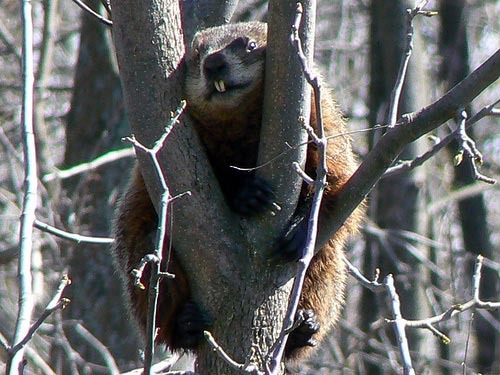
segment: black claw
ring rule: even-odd
[[[277,242],[269,255],[269,260],[274,263],[291,262],[297,261],[303,257],[307,238],[308,227],[307,220],[303,217],[297,217],[292,220],[290,225],[284,233],[284,234]]]
[[[298,327],[291,332],[286,345],[285,352],[286,355],[290,355],[293,350],[303,347],[313,347],[317,345],[317,341],[313,337],[320,329],[320,325],[318,321],[315,313],[311,310],[301,310],[303,309],[297,311],[296,320],[300,319],[301,322]]]
[[[201,311],[197,304],[192,301],[188,301],[178,315],[175,324],[175,341],[173,345],[176,348],[194,349],[199,345],[204,338],[203,332],[211,327],[213,323],[212,319],[205,313]]]
[[[272,212],[275,205],[274,201],[275,195],[273,191],[266,181],[256,176],[249,176],[243,180],[239,189],[232,198],[231,205],[235,211],[244,216],[254,216],[263,212],[268,211]]]

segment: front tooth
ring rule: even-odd
[[[214,81],[214,85],[217,91],[221,93],[222,93],[226,91],[225,85],[223,80]]]

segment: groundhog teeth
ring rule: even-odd
[[[218,80],[220,81],[214,81],[214,85],[216,89],[218,92],[222,93],[226,91],[225,84],[223,80]]]

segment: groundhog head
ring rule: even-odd
[[[221,26],[202,30],[196,34],[186,56],[187,70],[185,89],[189,108],[192,113],[203,115],[215,111],[220,115],[220,111],[226,112],[236,109],[241,110],[241,106],[246,106],[249,98],[263,97],[263,89],[267,25],[259,22],[248,22]]]

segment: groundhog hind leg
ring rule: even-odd
[[[115,240],[113,251],[116,268],[122,279],[127,303],[130,315],[134,317],[138,327],[143,336],[146,334],[146,324],[148,313],[148,288],[150,276],[149,266],[146,267],[141,278],[143,289],[135,286],[131,271],[139,266],[142,258],[153,250],[156,236],[157,218],[156,212],[150,199],[140,172],[136,169],[132,179],[120,203],[115,220],[114,232]],[[176,258],[175,250],[171,249],[171,259],[168,268],[169,272],[175,274],[175,279],[164,278],[160,283],[156,325],[158,329],[156,344],[166,344],[171,350],[182,349],[192,350],[196,348],[202,336],[202,332],[210,326],[209,321],[192,300],[187,276]],[[165,270],[167,266],[164,260],[160,269]],[[164,248],[168,250],[169,242],[167,238]]]
[[[344,293],[347,274],[342,247],[334,243],[335,239],[317,253],[312,261],[306,274],[303,289],[299,303],[298,312],[304,318],[303,323],[296,328],[290,335],[285,350],[285,357],[290,360],[301,358],[311,354],[312,348],[321,342],[339,318],[344,301]]]

